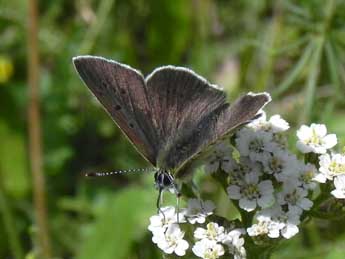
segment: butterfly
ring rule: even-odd
[[[232,134],[235,130],[251,121],[259,116],[258,112],[271,100],[269,94],[265,93],[254,94],[250,93],[238,98],[232,105],[227,102],[225,93],[215,85],[211,85],[208,81],[191,70],[183,67],[169,66],[159,67],[146,77],[139,71],[119,62],[95,56],[76,56],[73,60],[74,65],[82,80],[95,96],[136,149],[156,170],[154,178],[156,186],[159,190],[159,198],[162,191],[172,187],[178,192],[175,181],[182,178],[190,173],[190,168],[194,161],[219,141]]]

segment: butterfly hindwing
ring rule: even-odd
[[[207,151],[210,147],[223,139],[235,131],[239,127],[249,122],[256,117],[257,112],[268,102],[271,101],[269,95],[265,93],[256,95],[248,94],[239,98],[233,105],[225,104],[206,117],[194,128],[179,137],[175,144],[170,146],[164,153],[165,163],[171,168],[175,169],[177,178],[185,172],[182,169],[197,156]]]

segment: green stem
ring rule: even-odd
[[[0,209],[2,216],[3,221],[8,238],[9,245],[11,250],[13,254],[13,258],[20,259],[24,258],[24,254],[21,246],[18,232],[16,228],[16,225],[14,221],[14,217],[12,214],[11,209],[8,204],[2,184],[0,184]],[[0,175],[0,180],[1,178],[1,173]],[[1,179],[0,183],[2,183]]]
[[[28,5],[27,45],[27,63],[28,85],[27,107],[28,112],[27,116],[28,130],[28,151],[30,158],[30,163],[33,185],[33,198],[35,209],[35,223],[37,227],[37,231],[38,251],[40,258],[52,258],[51,245],[48,226],[48,220],[46,202],[45,179],[45,175],[43,171],[42,132],[41,106],[40,79],[40,66],[39,53],[40,47],[38,39],[39,29],[39,21],[38,0],[29,0]]]

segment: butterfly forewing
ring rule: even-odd
[[[125,65],[112,61],[107,60],[103,58],[88,56],[82,56],[73,59],[77,71],[82,79],[91,91],[101,103],[120,128],[126,135],[142,155],[150,162],[156,166],[156,159],[158,152],[158,138],[152,120],[151,107],[147,98],[146,88],[143,76],[138,72]]]

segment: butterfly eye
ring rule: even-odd
[[[115,110],[121,110],[122,107],[120,105],[116,105],[115,108]]]
[[[134,128],[134,125],[131,123],[129,123],[129,127],[132,128]]]
[[[164,174],[163,177],[162,181],[164,186],[171,186],[172,184],[171,180],[168,176]]]

